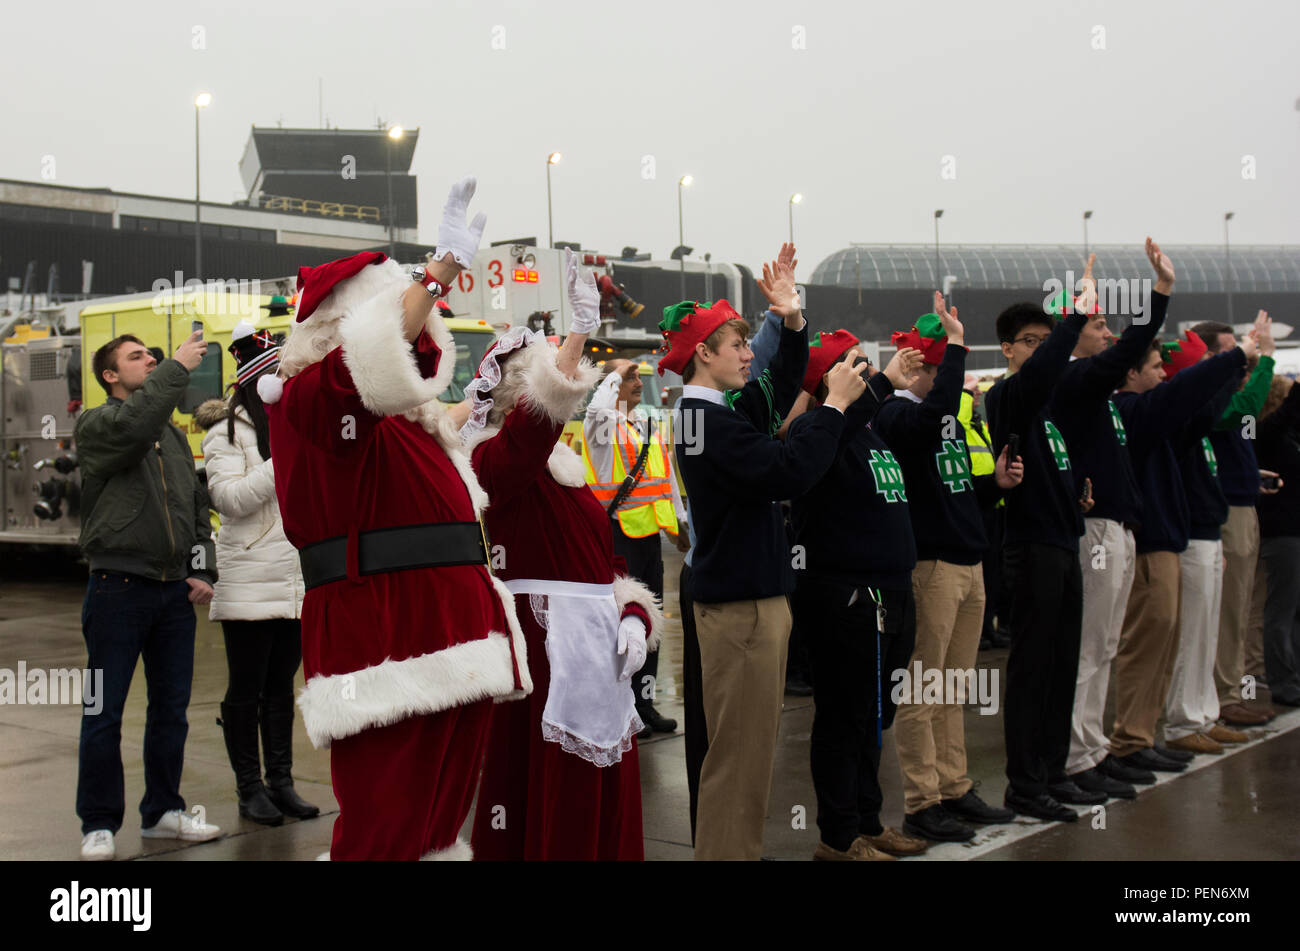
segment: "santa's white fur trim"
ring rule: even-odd
[[[426,715],[477,701],[516,693],[510,645],[504,634],[493,632],[486,638],[459,644],[439,651],[399,661],[389,660],[351,673],[312,677],[300,691],[297,699],[311,743],[318,749],[328,747],[333,740],[351,736],[367,729],[389,725],[416,715]],[[526,654],[519,655],[527,690],[531,691],[531,681],[527,678]],[[509,614],[512,640],[518,627],[511,602]],[[520,634],[516,651],[522,650],[522,638]]]
[[[458,838],[455,843],[445,849],[433,850],[420,857],[420,861],[473,861],[473,852],[470,844]]]
[[[492,576],[492,583],[505,612],[516,659],[518,663],[518,672],[522,689],[510,691],[495,698],[498,703],[521,699],[531,694],[533,687],[527,659],[527,648],[522,629],[518,621],[514,596],[505,585],[496,576]]]
[[[570,420],[600,376],[600,371],[585,358],[580,359],[575,378],[567,376],[556,367],[557,347],[545,341],[538,341],[524,348],[510,357],[506,378],[493,390],[493,397],[497,404],[525,401],[533,412],[555,423],[564,423]],[[517,392],[503,392],[503,387],[510,387]],[[517,387],[511,386],[513,380],[519,380]]]
[[[585,467],[581,457],[570,447],[562,443],[557,443],[553,448],[548,460],[548,469],[551,475],[559,484],[571,487],[581,487],[586,484]]]
[[[614,581],[614,595],[621,615],[627,603],[637,604],[645,610],[650,618],[651,626],[647,639],[647,649],[652,651],[657,649],[665,628],[665,622],[659,600],[649,588],[638,580],[629,576],[617,576]]]

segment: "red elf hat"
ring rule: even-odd
[[[923,363],[936,365],[941,362],[946,351],[947,337],[938,314],[930,313],[918,318],[912,329],[906,333],[894,332],[891,337],[891,341],[899,350],[907,348],[919,349],[922,353]]]
[[[840,356],[859,343],[859,339],[846,330],[838,329],[832,332],[820,332],[816,340],[810,342],[808,364],[802,387],[809,395],[814,395],[823,377]]]
[[[657,370],[661,376],[667,369],[680,374],[694,354],[696,344],[702,343],[725,322],[734,319],[742,319],[726,300],[720,300],[715,304],[706,304],[702,307],[698,302],[686,301],[663,309],[664,317],[659,326],[667,342],[667,351],[660,359]]]
[[[1194,331],[1188,330],[1185,334],[1185,339],[1161,344],[1161,354],[1165,378],[1170,379],[1180,371],[1199,362],[1208,349],[1204,341]]]
[[[327,298],[337,284],[356,275],[367,266],[384,262],[388,256],[379,252],[362,252],[353,256],[312,267],[300,267],[297,282],[299,294],[295,322],[303,322]]]

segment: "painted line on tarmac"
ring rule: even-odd
[[[931,848],[922,855],[907,858],[907,862],[930,861],[966,861],[975,859],[1006,846],[1061,825],[1056,822],[1048,822],[1019,816],[1011,823],[983,826],[976,825],[977,836],[967,843],[932,843]],[[1197,771],[1223,762],[1232,756],[1300,727],[1300,709],[1294,709],[1278,716],[1268,724],[1243,730],[1253,737],[1249,742],[1237,744],[1224,744],[1226,750],[1220,755],[1197,755],[1185,771],[1178,773],[1156,773],[1156,784],[1148,786],[1138,786],[1138,800],[1111,799],[1106,802],[1107,808],[1132,802],[1140,802],[1144,792],[1169,782],[1174,782]],[[1086,807],[1071,807],[1081,809],[1079,823],[1087,823],[1091,815]]]

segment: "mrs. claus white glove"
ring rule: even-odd
[[[619,676],[619,681],[629,681],[632,677],[644,664],[647,656],[646,629],[642,620],[637,616],[629,615],[620,622],[617,634],[617,654],[623,658]]]
[[[467,223],[468,205],[476,190],[476,178],[469,176],[456,183],[451,187],[444,209],[438,232],[438,242],[434,253],[435,259],[440,260],[448,253],[452,254],[457,264],[464,268],[470,268],[482,238],[486,222],[486,214],[478,213],[472,221]]]
[[[597,287],[594,275],[590,269],[579,266],[578,257],[571,249],[566,248],[566,282],[572,313],[570,332],[590,334],[598,328],[600,323],[599,309],[600,303],[600,293]]]

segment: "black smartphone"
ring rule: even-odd
[[[192,333],[197,332],[203,332],[204,328],[204,323],[200,320],[192,320],[191,331]]]
[[[1263,476],[1261,479],[1261,485],[1263,489],[1270,490],[1275,490],[1279,488],[1281,480],[1279,476]]]
[[[1082,500],[1085,504],[1092,500],[1092,488],[1090,480],[1086,479],[1083,486],[1083,491]]]
[[[1013,433],[1008,436],[1008,463],[1020,460],[1020,438],[1018,434]]]

